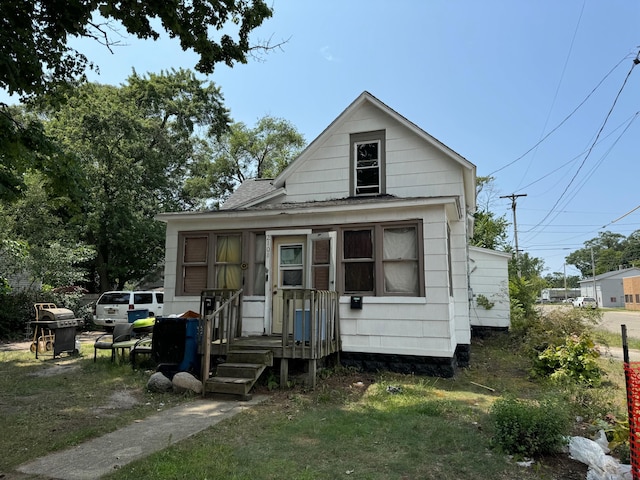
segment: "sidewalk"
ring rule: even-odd
[[[222,401],[206,399],[201,399],[177,406],[120,429],[67,450],[54,453],[19,466],[16,470],[22,473],[42,476],[51,479],[76,480],[91,480],[99,478],[131,462],[166,448],[215,424],[266,400],[268,396],[256,396],[250,401],[244,402],[229,400]]]

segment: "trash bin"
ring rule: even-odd
[[[199,330],[199,319],[195,318],[163,317],[157,317],[154,326],[152,341],[152,357],[157,365],[156,369],[170,377],[180,371],[185,371],[199,375],[199,367],[200,363],[198,354]]]

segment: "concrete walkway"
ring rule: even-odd
[[[244,402],[229,400],[220,401],[207,399],[201,399],[174,407],[118,430],[64,451],[60,451],[19,466],[16,470],[22,473],[42,476],[49,479],[80,480],[90,480],[97,479],[135,460],[143,458],[176,443],[240,412],[267,400],[268,396],[256,396],[250,401]]]

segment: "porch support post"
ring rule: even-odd
[[[280,367],[280,387],[282,388],[286,388],[288,381],[288,359],[286,358],[281,358]]]
[[[314,389],[316,388],[316,378],[317,364],[317,360],[315,359],[312,359],[308,360],[308,382],[311,388]]]

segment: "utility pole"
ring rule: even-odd
[[[521,277],[521,269],[519,259],[519,249],[517,232],[516,209],[516,201],[518,197],[524,197],[528,194],[512,194],[510,195],[502,196],[499,198],[507,198],[511,199],[512,204],[513,220],[514,232],[515,248],[516,262],[518,277]]]

